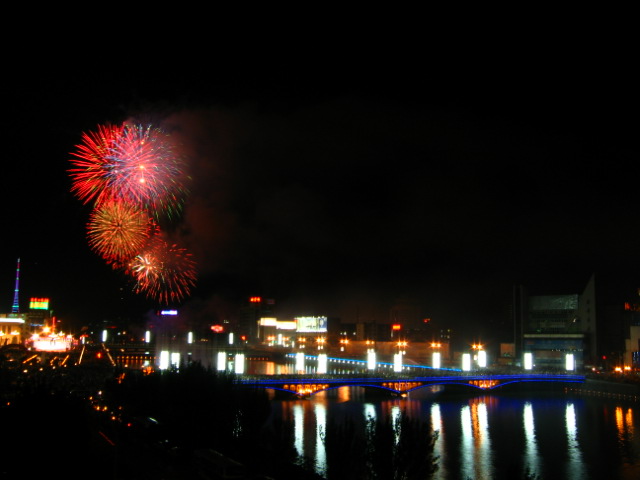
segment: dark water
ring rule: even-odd
[[[640,480],[640,404],[607,398],[559,392],[495,393],[479,396],[471,392],[467,395],[426,389],[410,393],[406,398],[369,398],[361,387],[342,387],[302,400],[287,400],[272,398],[274,419],[283,419],[285,428],[291,428],[295,448],[299,455],[313,459],[317,473],[324,475],[326,471],[326,454],[321,437],[328,421],[350,417],[362,425],[363,432],[366,417],[382,419],[404,415],[426,422],[439,436],[434,451],[439,457],[436,479],[462,479],[485,480],[530,478],[545,479],[615,479]]]

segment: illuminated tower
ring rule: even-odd
[[[20,262],[20,258],[18,258],[17,263],[16,277],[15,284],[14,295],[12,309],[12,313],[19,313],[19,284]]]

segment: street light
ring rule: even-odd
[[[370,340],[366,340],[367,350],[367,366],[368,370],[375,370],[377,362],[376,357],[375,346],[375,342]]]
[[[402,358],[406,353],[406,348],[409,342],[404,341],[397,342],[398,352],[394,356],[394,372],[402,372]]]
[[[441,344],[436,342],[432,342],[430,347],[434,350],[432,354],[432,367],[435,369],[440,369],[441,365],[441,354],[439,350],[441,348]]]
[[[531,352],[525,352],[524,355],[524,369],[527,370],[531,370],[533,367],[533,357]]]
[[[479,367],[483,368],[487,366],[486,353],[484,349],[482,344],[473,344],[472,347],[473,350],[477,351],[475,358]]]

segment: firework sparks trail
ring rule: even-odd
[[[195,284],[196,279],[195,264],[186,249],[179,247],[175,244],[171,245],[157,235],[144,250],[131,261],[128,271],[133,277],[135,282],[134,293],[144,293],[148,298],[152,298],[163,304],[168,305],[173,302],[178,302],[188,296]]]
[[[90,216],[88,224],[89,246],[114,268],[122,268],[141,251],[150,238],[157,229],[151,218],[143,211],[125,202],[111,200],[94,209]]]

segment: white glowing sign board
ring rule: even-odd
[[[295,319],[297,327],[296,330],[299,333],[327,333],[327,316],[306,316],[304,317],[296,317]]]
[[[290,330],[292,331],[296,330],[296,322],[294,321],[278,321],[275,327],[279,330]]]

